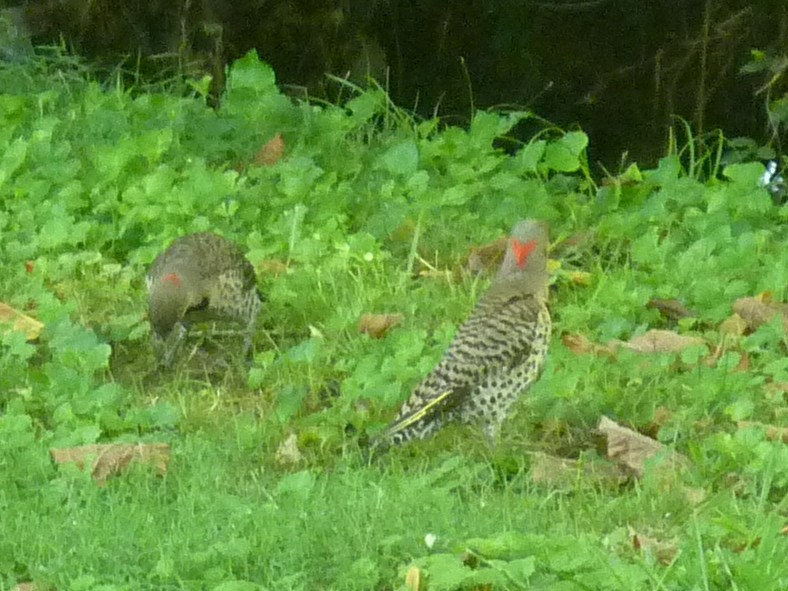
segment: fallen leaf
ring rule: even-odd
[[[664,459],[672,469],[682,468],[688,465],[688,460],[682,455],[668,449],[661,443],[625,427],[620,426],[606,416],[602,416],[597,429],[607,437],[607,456],[632,472],[639,478],[643,476],[647,460],[661,453],[665,453]]]
[[[705,341],[701,337],[680,335],[672,331],[657,329],[652,329],[642,335],[631,338],[628,342],[618,342],[624,347],[640,353],[660,353],[679,352],[689,347],[700,345],[706,345]]]
[[[44,327],[43,323],[18,311],[4,303],[0,303],[0,323],[8,323],[11,325],[10,329],[15,331],[24,333],[28,341],[32,341],[38,338]],[[7,332],[7,327],[0,327],[0,332]]]
[[[679,549],[676,541],[659,540],[655,537],[649,536],[635,530],[631,527],[628,527],[634,549],[644,554],[649,554],[657,559],[662,565],[668,565],[672,563],[678,555]]]
[[[651,300],[645,305],[649,309],[655,309],[664,317],[674,321],[687,317],[695,316],[695,314],[687,308],[678,299],[660,299],[656,298]]]
[[[277,277],[288,270],[288,266],[286,263],[276,259],[264,259],[257,264],[257,268],[264,274],[269,274]]]
[[[771,441],[780,441],[788,445],[788,427],[779,427],[755,421],[737,421],[737,429],[756,428],[761,428],[765,430],[765,437]]]
[[[593,354],[614,357],[618,349],[625,348],[640,353],[656,353],[679,352],[691,346],[706,345],[705,341],[700,337],[680,335],[672,331],[656,329],[652,329],[642,335],[634,337],[627,342],[618,340],[613,340],[604,345],[592,341],[582,334],[566,334],[561,337],[564,344],[569,350],[576,354]]]
[[[273,138],[263,145],[256,155],[253,161],[254,164],[262,166],[272,166],[281,160],[285,151],[285,143],[281,133],[277,133]]]
[[[299,449],[298,444],[298,439],[295,433],[291,433],[279,446],[274,457],[278,463],[282,465],[292,465],[300,463],[304,458]]]
[[[596,238],[593,232],[589,231],[582,231],[573,234],[564,239],[557,242],[552,246],[551,251],[562,254],[569,251],[578,251],[592,247]]]
[[[594,276],[590,273],[585,271],[575,270],[572,270],[561,273],[567,277],[572,284],[576,285],[585,286],[589,286],[592,282]]]
[[[624,483],[628,479],[628,475],[624,473],[615,465],[609,463],[581,461],[559,457],[540,452],[532,452],[528,454],[532,460],[531,467],[531,478],[533,482],[558,487],[575,487],[580,482],[599,485],[618,486]]]
[[[371,314],[363,314],[359,320],[358,331],[363,334],[367,334],[374,338],[378,339],[384,337],[390,329],[404,320],[404,315],[400,314]]]
[[[582,334],[564,334],[561,338],[564,345],[572,352],[578,355],[583,354],[591,354],[609,356],[614,357],[616,352],[615,347],[599,344],[592,341]]]
[[[772,320],[778,314],[782,316],[782,324],[788,332],[788,304],[784,303],[776,303],[770,302],[766,293],[759,296],[739,298],[733,305],[734,312],[740,316],[747,324],[749,330],[755,330],[764,324]]]
[[[747,372],[750,367],[750,361],[749,354],[745,351],[740,352],[740,358],[739,362],[733,371],[736,372]]]
[[[726,336],[738,337],[744,335],[748,325],[746,321],[738,314],[735,313],[723,321],[722,321],[718,327],[719,334]]]
[[[413,566],[409,568],[406,574],[405,581],[405,586],[408,591],[421,591],[421,586],[420,582],[421,580],[421,573],[418,567]]]
[[[54,461],[59,464],[68,463],[74,463],[82,470],[89,461],[92,476],[100,486],[104,485],[107,479],[126,468],[133,462],[140,462],[153,465],[161,476],[166,472],[170,457],[170,446],[166,444],[94,444],[69,448],[50,449],[50,453]]]
[[[41,587],[33,582],[24,582],[18,584],[11,589],[11,591],[44,591],[45,587]]]
[[[493,242],[477,247],[471,247],[468,259],[468,267],[471,272],[475,274],[484,273],[491,273],[497,270],[503,258],[507,246],[508,238],[504,236]]]
[[[654,414],[654,422],[661,427],[665,425],[671,418],[673,413],[670,409],[662,405],[660,405],[655,409]]]
[[[788,402],[788,383],[784,382],[772,382],[767,384],[766,385],[766,389],[767,397],[771,399],[777,397],[782,396],[785,401]]]

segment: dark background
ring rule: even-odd
[[[339,99],[342,86],[324,76],[328,72],[363,83],[368,72],[387,87],[396,104],[425,116],[437,114],[454,124],[467,123],[474,108],[526,108],[565,128],[580,125],[591,137],[591,162],[618,171],[624,154],[646,166],[665,153],[667,132],[677,114],[689,122],[696,136],[722,127],[726,137],[749,136],[760,145],[772,144],[779,153],[779,142],[767,115],[767,102],[786,93],[781,56],[788,54],[788,2],[784,0],[607,0],[572,1],[560,0],[240,0],[54,0],[20,3],[35,43],[54,43],[63,38],[69,47],[95,64],[116,65],[123,59],[127,70],[153,78],[183,71],[213,73],[216,97],[222,92],[224,65],[253,48],[274,67],[279,81],[290,93]],[[758,72],[741,73],[756,48],[773,59]]]

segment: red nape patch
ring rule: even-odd
[[[171,283],[176,287],[181,287],[181,279],[177,273],[171,273],[166,275],[162,278],[162,282],[167,282]]]
[[[537,240],[531,240],[527,242],[522,242],[516,239],[512,239],[512,248],[515,258],[517,267],[522,268],[526,263],[529,257],[537,246]]]

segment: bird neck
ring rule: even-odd
[[[549,277],[546,269],[542,271],[533,271],[526,273],[521,273],[510,275],[500,275],[495,278],[490,288],[489,292],[493,294],[508,295],[512,294],[529,295],[534,295],[543,299],[547,298],[548,290]]]

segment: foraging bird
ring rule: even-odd
[[[257,317],[262,305],[262,297],[257,288],[255,270],[236,244],[216,234],[205,232],[179,237],[154,260],[147,277],[149,300],[149,316],[154,336],[154,344],[162,365],[170,365],[191,324],[208,320],[222,320],[239,322],[245,325],[244,356],[248,353],[255,330]]]
[[[548,290],[547,251],[550,230],[545,222],[526,220],[518,223],[511,233],[502,264],[489,289],[478,302],[471,316],[461,327],[439,364],[415,389],[398,414],[376,443],[384,445],[398,444],[431,436],[449,421],[458,420],[464,423],[481,423],[492,442],[496,439],[500,426],[521,393],[525,391],[539,378],[546,358],[551,331],[551,317],[547,306]]]

